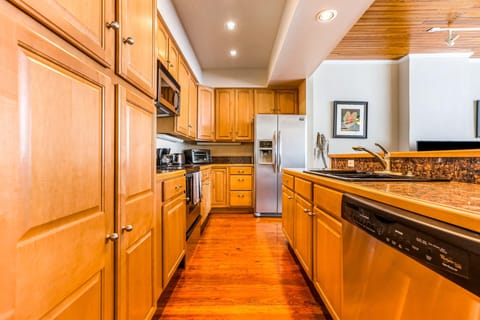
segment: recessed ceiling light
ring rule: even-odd
[[[236,29],[236,24],[235,22],[230,20],[231,21],[227,21],[225,24],[226,28],[231,31],[235,29]]]
[[[237,55],[237,50],[233,49],[229,51],[229,55],[232,57],[238,56]]]
[[[317,13],[316,16],[317,21],[324,22],[328,22],[334,20],[337,15],[337,11],[334,9],[325,9],[327,10],[323,10]]]

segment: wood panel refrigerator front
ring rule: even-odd
[[[3,225],[0,266],[0,319],[27,319],[50,318],[75,319],[113,319],[113,244],[105,239],[113,230],[114,114],[113,87],[111,79],[103,73],[102,69],[77,50],[4,1],[0,5],[0,64],[2,71],[0,91],[0,141],[2,152],[0,163],[1,199],[0,220]]]
[[[153,235],[155,168],[154,157],[155,143],[154,139],[156,118],[153,102],[142,95],[119,85],[117,89],[118,108],[117,113],[117,162],[116,166],[117,182],[117,229],[120,235],[117,271],[117,311],[118,319],[150,319],[155,310],[154,283],[153,265],[154,249]]]

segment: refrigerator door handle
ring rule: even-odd
[[[279,129],[278,134],[278,156],[277,163],[278,161],[277,170],[279,173],[281,170],[282,161],[281,156],[283,151],[282,150],[281,136],[281,132]]]
[[[272,160],[272,164],[273,172],[275,173],[277,172],[276,163],[277,152],[276,147],[276,133],[274,130],[272,140],[272,153],[273,151]]]

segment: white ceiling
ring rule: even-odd
[[[265,69],[266,84],[279,84],[306,78],[317,68],[374,0],[356,0],[353,5],[351,0],[171,0],[175,10],[186,34],[202,71],[215,70],[229,71],[255,69]],[[325,8],[335,8],[338,12],[338,16],[332,23],[320,23],[315,20],[316,13]],[[233,32],[227,31],[224,25],[227,20],[234,20],[239,27]],[[230,57],[228,53],[230,49],[236,49],[238,53],[237,57]]]

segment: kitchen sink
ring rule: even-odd
[[[446,177],[420,177],[408,175],[401,175],[379,172],[374,172],[354,170],[332,169],[307,169],[303,171],[310,174],[337,179],[345,181],[404,181],[421,182],[444,181],[450,181],[450,178]]]

